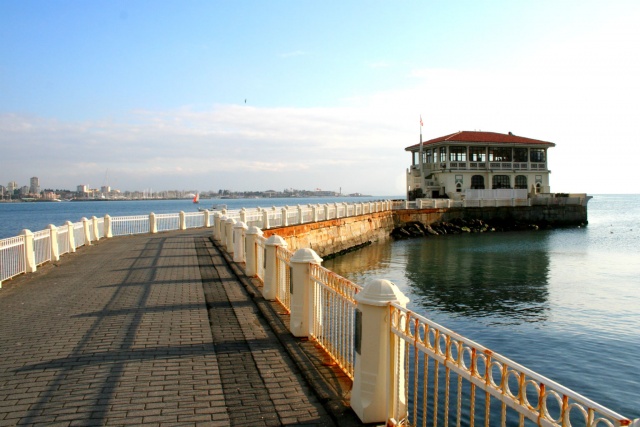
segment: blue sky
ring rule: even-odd
[[[122,189],[264,190],[289,188],[339,190],[380,195],[404,194],[404,174],[411,158],[403,149],[419,141],[419,115],[424,119],[424,140],[465,129],[506,132],[557,143],[549,154],[552,192],[636,192],[637,133],[640,63],[640,3],[636,1],[354,1],[350,2],[114,1],[0,1],[0,184],[13,180],[25,186],[31,176],[38,176],[43,187],[74,189],[79,183],[97,187],[107,184]]]

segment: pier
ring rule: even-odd
[[[577,425],[639,426],[640,420],[630,420],[406,308],[408,300],[392,282],[378,278],[361,287],[322,267],[322,260],[310,246],[318,246],[330,228],[338,235],[348,232],[355,236],[403,219],[402,215],[459,215],[464,206],[432,206],[384,201],[365,204],[285,207],[268,209],[94,219],[0,241],[4,259],[20,258],[2,276],[13,279],[0,296],[0,330],[4,333],[0,358],[0,424],[156,424],[203,423],[225,425],[355,425],[362,422],[395,425],[425,425],[440,421],[510,425],[533,422],[543,426]],[[499,205],[489,207],[509,213],[526,207]],[[542,213],[565,210],[558,204],[547,203]],[[293,242],[307,241],[309,246],[291,247],[281,235]]]

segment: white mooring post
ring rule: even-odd
[[[155,234],[158,232],[157,225],[157,219],[155,213],[151,212],[149,215],[149,230],[151,234]]]
[[[67,236],[69,244],[69,252],[71,253],[75,253],[76,251],[75,239],[74,232],[74,227],[72,222],[68,221],[65,224],[68,230]]]
[[[186,230],[186,217],[184,211],[180,211],[179,214],[179,229],[182,230]]]
[[[221,219],[222,215],[218,212],[214,212],[213,217],[213,237],[216,242],[219,242],[221,239]]]
[[[50,231],[50,246],[51,262],[58,261],[60,257],[59,255],[58,236],[57,231],[57,227],[51,223],[48,227]]]
[[[272,235],[265,241],[265,272],[263,292],[263,297],[267,300],[276,300],[276,290],[278,285],[277,280],[277,266],[276,251],[279,246],[286,248],[287,244],[283,238],[277,235]]]
[[[85,238],[85,246],[90,246],[91,244],[91,236],[89,220],[85,217],[82,218],[84,236]]]
[[[233,228],[236,224],[236,220],[232,218],[228,218],[225,223],[225,239],[222,244],[224,244],[228,254],[232,255],[234,252],[234,239]]]
[[[27,229],[23,229],[20,234],[24,237],[24,249],[25,271],[27,273],[31,273],[36,271],[36,265],[34,247],[34,235],[31,231]]]
[[[112,227],[111,218],[107,213],[104,218],[104,234],[105,238],[112,238],[113,236],[112,231]]]
[[[258,272],[258,266],[257,264],[258,260],[256,242],[258,238],[264,234],[261,229],[255,226],[253,226],[248,228],[245,234],[245,245],[246,257],[245,272],[248,277],[255,277]]]
[[[364,286],[364,290],[355,296],[358,305],[356,312],[356,353],[354,369],[354,380],[351,395],[351,407],[363,423],[384,423],[395,414],[406,412],[404,388],[404,367],[404,346],[396,347],[399,343],[395,335],[390,333],[390,318],[389,303],[395,302],[405,306],[409,299],[389,280],[374,279]],[[403,407],[394,407],[397,403]],[[394,378],[390,372],[397,374]]]
[[[93,233],[96,241],[100,240],[100,238],[98,220],[96,216],[92,216],[91,221],[92,221]]]
[[[248,228],[244,222],[240,221],[235,224],[233,229],[234,237],[234,250],[233,261],[238,263],[242,263],[246,261],[245,233]]]
[[[225,215],[220,216],[219,225],[219,229],[220,227],[219,236],[219,240],[223,248],[226,248],[226,222],[229,218]]]
[[[297,337],[307,337],[311,335],[312,331],[314,296],[311,290],[311,286],[310,273],[309,269],[311,264],[321,264],[322,260],[311,248],[303,248],[296,251],[290,259],[291,267],[291,301],[290,330],[293,335]]]

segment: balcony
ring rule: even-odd
[[[449,162],[440,162],[432,164],[424,164],[425,169],[437,171],[447,170],[464,171],[487,170],[498,171],[502,170],[506,171],[510,170],[515,171],[547,171],[547,166],[546,162],[542,162],[538,163],[534,162],[479,162],[457,161],[453,161]]]

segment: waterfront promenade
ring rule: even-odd
[[[247,291],[247,278],[231,266],[209,239],[210,231],[201,229],[103,239],[62,258],[59,262],[45,264],[35,273],[21,276],[4,283],[0,295],[0,426],[17,425],[334,425],[337,416],[342,424],[352,424],[357,417],[341,406],[329,387],[313,390],[308,379],[314,376],[312,362],[300,355],[300,345],[283,327],[278,328],[279,317],[275,312],[269,314],[267,302]]]

